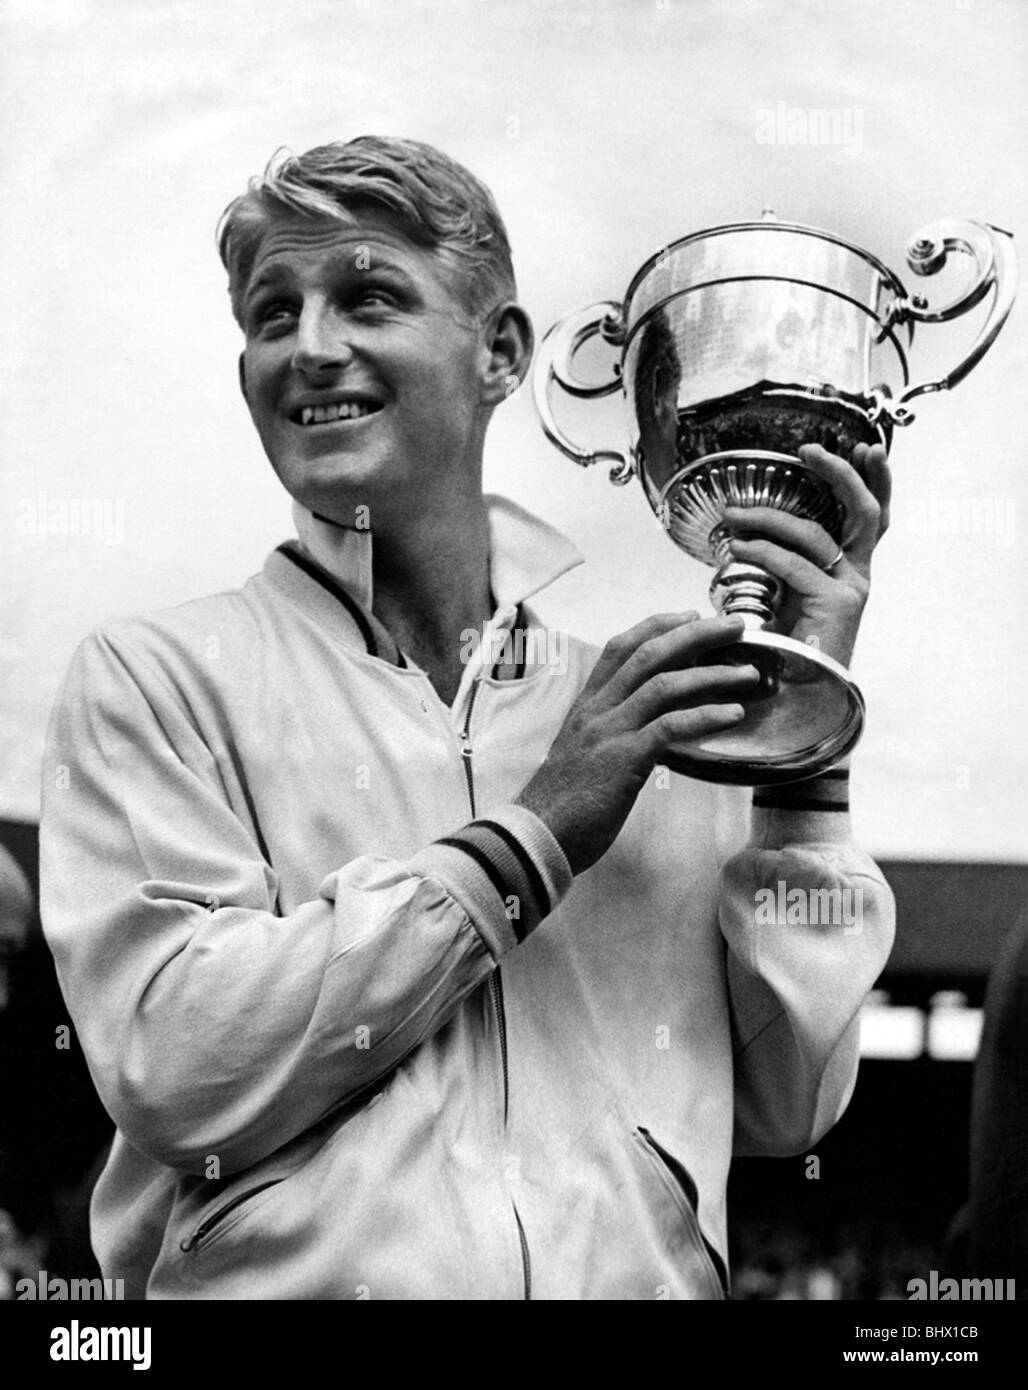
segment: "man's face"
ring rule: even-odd
[[[356,506],[369,506],[371,528],[430,506],[477,478],[488,411],[483,408],[481,381],[488,355],[482,328],[473,322],[455,269],[407,240],[385,213],[367,209],[354,227],[296,216],[273,220],[263,237],[241,302],[246,343],[241,365],[244,394],[268,458],[287,490],[306,507],[353,526]]]

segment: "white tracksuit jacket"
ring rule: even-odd
[[[242,588],[99,629],[79,646],[51,717],[43,770],[42,917],[80,1043],[118,1133],[92,1204],[93,1240],[104,1276],[124,1279],[129,1298],[722,1298],[726,1249],[725,1188],[731,1152],[805,1153],[844,1111],[857,1071],[859,1005],[885,963],[893,933],[893,899],[876,866],[851,840],[848,813],[815,809],[753,809],[750,792],[655,772],[609,853],[575,880],[548,828],[512,801],[541,762],[598,653],[551,637],[521,673],[491,668],[486,645],[468,665],[452,710],[402,655],[378,651],[370,626],[371,536],[328,526],[296,508],[301,540],[279,548]],[[519,605],[578,559],[558,534],[510,503],[490,498],[495,630],[511,626]],[[857,923],[765,922],[755,908],[761,888],[850,889],[862,906]]]

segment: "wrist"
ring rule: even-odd
[[[753,807],[767,810],[844,812],[849,810],[849,772],[848,759],[845,762],[813,777],[791,783],[769,786],[758,786],[753,789]]]

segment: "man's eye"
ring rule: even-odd
[[[290,322],[294,316],[294,309],[286,303],[281,301],[269,301],[268,303],[258,306],[254,316],[256,324],[259,328],[273,327],[280,327],[284,324]]]
[[[354,296],[354,304],[358,307],[368,307],[372,308],[385,307],[395,307],[397,300],[391,292],[380,286],[367,286],[357,292]]]

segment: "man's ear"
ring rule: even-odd
[[[495,406],[514,393],[528,372],[534,347],[534,332],[528,315],[520,305],[512,301],[500,305],[491,313],[486,325],[483,345],[484,369],[482,380],[482,399],[485,404]]]
[[[240,353],[238,361],[238,377],[240,390],[245,401],[249,404],[249,400],[247,390],[245,366],[245,355]]]

